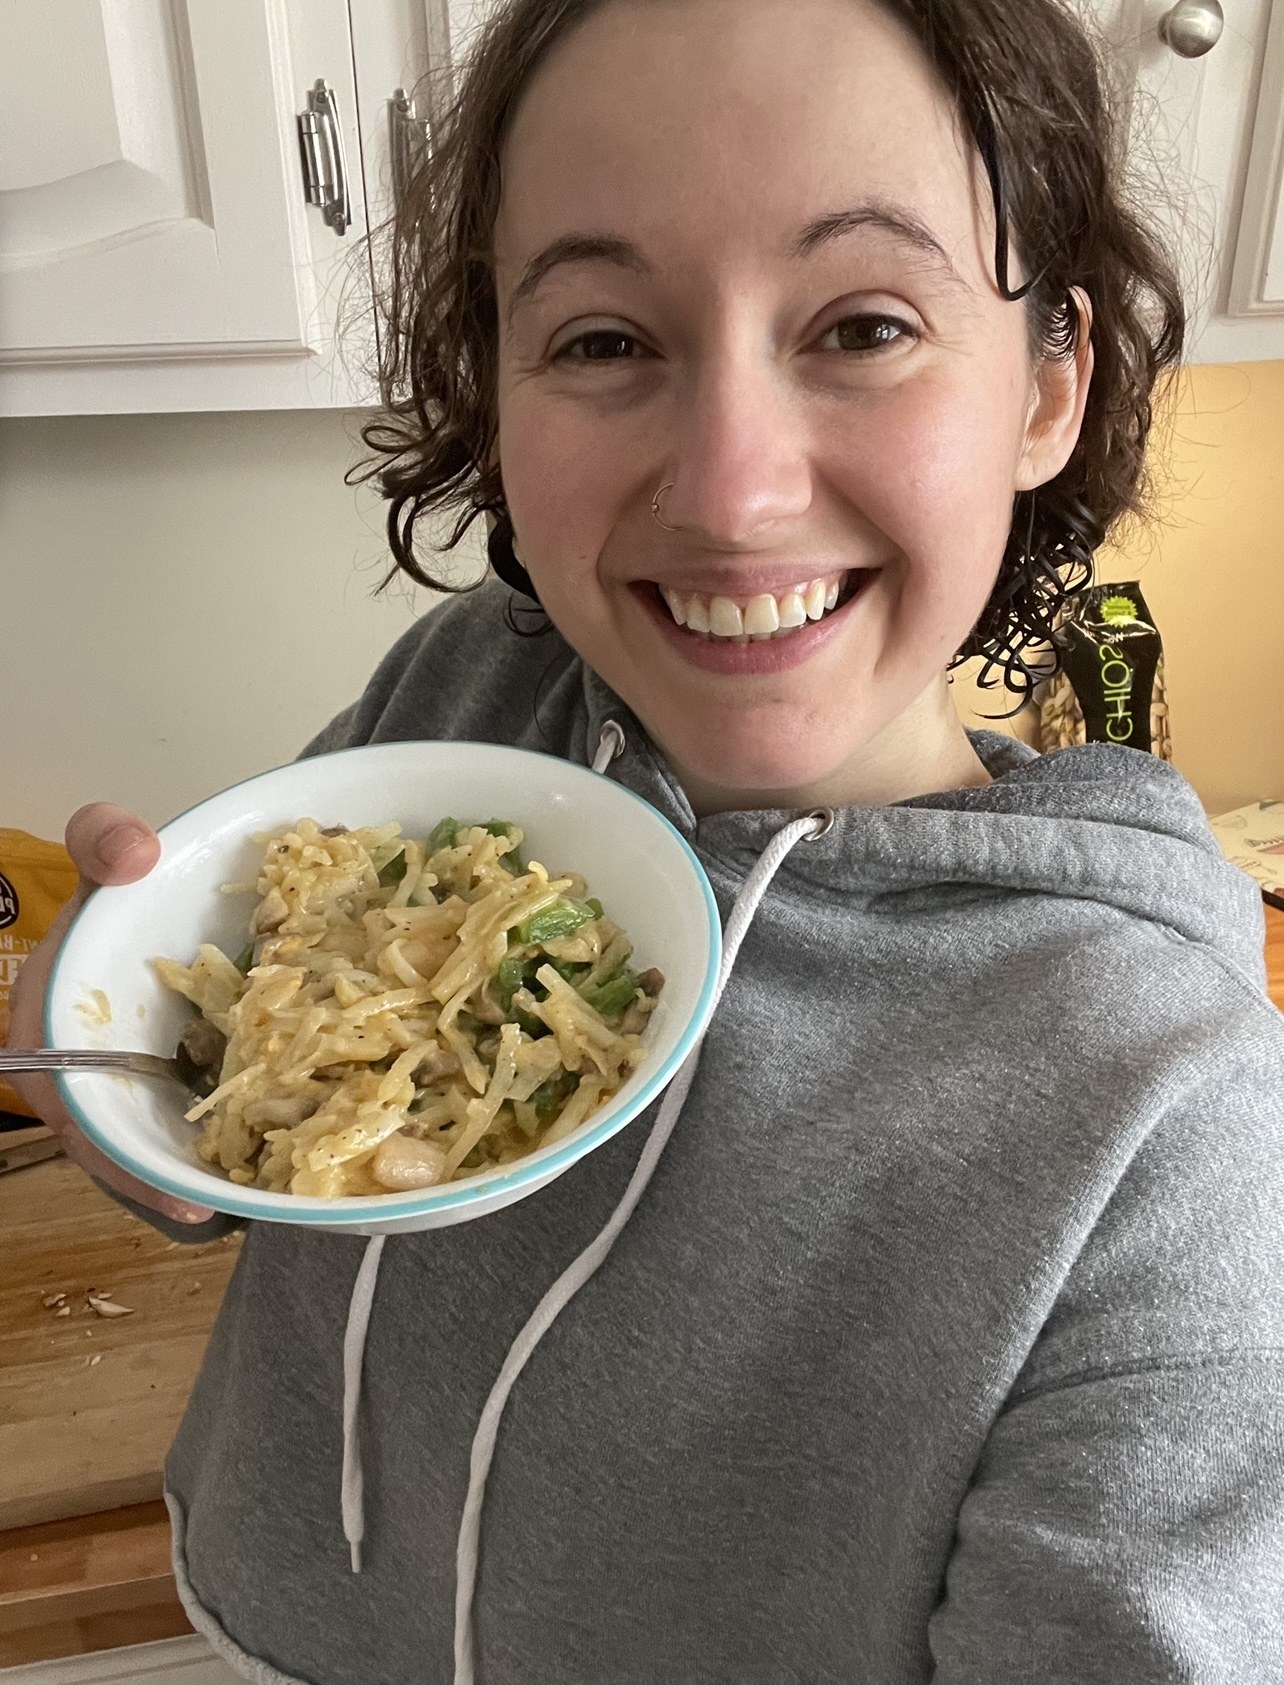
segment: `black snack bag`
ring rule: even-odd
[[[1056,640],[1062,656],[1063,669],[1081,710],[1085,740],[1114,743],[1161,755],[1165,750],[1156,742],[1153,713],[1161,699],[1163,644],[1137,583],[1092,586],[1078,598],[1071,616],[1057,631]]]

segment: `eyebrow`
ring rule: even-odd
[[[570,234],[558,238],[534,256],[528,263],[510,301],[508,313],[510,318],[521,303],[533,295],[550,272],[561,265],[588,262],[605,262],[644,276],[652,275],[653,270],[636,246],[624,239],[606,235],[584,234]]]
[[[966,291],[971,291],[941,243],[915,213],[905,208],[876,200],[822,216],[806,225],[792,247],[791,256],[804,260],[831,242],[864,228],[876,228],[923,255],[942,277]],[[651,276],[655,270],[631,241],[605,234],[571,233],[554,240],[528,262],[507,308],[510,320],[517,307],[532,296],[552,270],[564,265],[589,262],[606,263],[642,276]]]
[[[831,241],[865,227],[876,228],[924,255],[943,277],[964,290],[971,290],[953,263],[944,247],[923,221],[910,209],[878,200],[872,200],[858,206],[823,216],[808,224],[801,234],[794,249],[799,258],[808,257]]]

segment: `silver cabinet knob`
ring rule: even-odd
[[[1218,0],[1180,0],[1161,20],[1159,26],[1160,38],[1180,56],[1189,59],[1201,58],[1215,47],[1222,35],[1225,21],[1223,9]]]

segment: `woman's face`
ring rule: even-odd
[[[863,769],[942,758],[935,737],[962,734],[942,704],[944,669],[980,615],[1000,567],[1015,491],[1049,480],[1069,458],[1081,416],[1088,369],[1032,362],[1024,310],[995,289],[993,224],[982,170],[960,138],[949,100],[904,28],[865,0],[610,0],[553,52],[524,95],[503,155],[503,195],[495,232],[499,328],[500,461],[519,552],[551,617],[568,641],[631,707],[691,785],[750,797],[789,792],[857,800]]]

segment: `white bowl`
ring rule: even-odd
[[[648,1056],[623,1087],[574,1134],[514,1164],[436,1189],[329,1201],[241,1187],[201,1162],[195,1150],[198,1129],[182,1116],[191,1103],[178,1084],[106,1073],[59,1073],[63,1102],[88,1136],[124,1169],[169,1194],[242,1217],[362,1234],[407,1232],[470,1220],[532,1194],[616,1133],[667,1085],[699,1038],[711,1014],[722,943],[717,908],[705,874],[685,840],[659,813],[625,787],[561,759],[506,747],[472,743],[403,742],[337,752],[270,771],[214,796],[162,828],[159,865],[136,885],[96,890],[75,920],[57,956],[47,998],[44,1035],[49,1046],[136,1049],[171,1056],[190,1008],[161,984],[150,961],[163,955],[189,964],[200,941],[234,954],[243,946],[251,900],[222,894],[221,885],[254,879],[260,854],[253,835],[288,827],[302,817],[353,828],[396,821],[407,835],[424,836],[440,818],[511,819],[527,833],[526,852],[554,871],[578,871],[634,943],[639,969],[659,966],[667,981],[644,1036]]]

